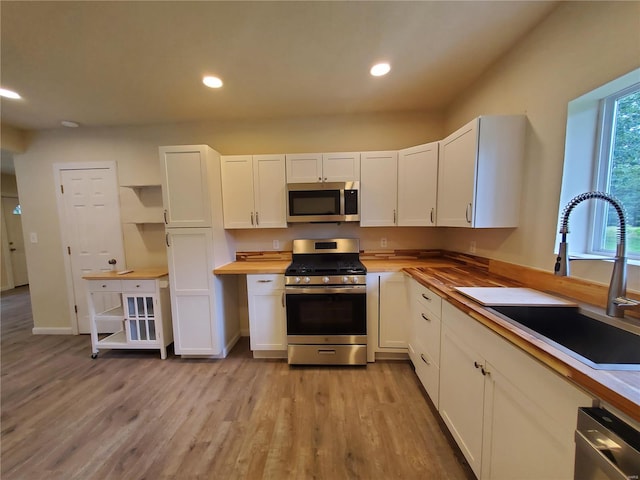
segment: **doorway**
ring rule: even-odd
[[[21,211],[18,198],[14,197],[3,196],[1,199],[2,219],[2,241],[3,245],[2,252],[3,256],[2,261],[5,266],[6,281],[2,285],[11,288],[29,284],[28,278],[26,258],[21,218]]]

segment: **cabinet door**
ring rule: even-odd
[[[286,329],[286,323],[283,281],[281,275],[247,275],[247,285],[250,333],[250,344],[252,350],[287,350]]]
[[[477,365],[483,365],[483,359],[471,346],[460,338],[446,323],[443,311],[442,337],[441,342],[439,408],[440,415],[460,448],[476,476],[480,478],[482,454],[483,427],[484,377]]]
[[[211,227],[211,206],[210,193],[208,189],[208,162],[208,146],[180,146],[178,147],[160,147],[160,153],[162,184],[162,195],[165,214],[165,221],[168,227]]]
[[[317,153],[311,154],[286,154],[286,183],[316,183],[322,181],[322,154]]]
[[[322,171],[323,182],[345,182],[358,181],[360,178],[360,153],[327,153],[323,154]]]
[[[286,228],[286,196],[285,187],[286,183],[285,172],[285,159],[284,155],[258,155],[253,157],[253,179],[255,214],[255,225],[260,228]]]
[[[478,144],[478,120],[477,118],[440,142],[440,156],[438,169],[437,226],[472,227],[473,223],[477,152]]]
[[[249,155],[235,155],[233,156],[221,156],[221,163],[224,228],[228,229],[239,228],[253,228],[255,225],[254,210],[253,157]]]
[[[361,205],[360,226],[395,226],[397,214],[397,152],[367,152],[361,154]]]
[[[436,208],[438,173],[438,141],[428,144],[401,150],[398,157],[398,226],[436,226]]]
[[[174,336],[175,353],[181,355],[220,355],[221,347],[214,324],[218,321],[215,317],[213,290],[213,267],[211,246],[213,241],[211,229],[168,229],[167,234],[167,251]]]
[[[380,275],[379,324],[379,347],[384,348],[398,348],[407,349],[408,332],[410,321],[410,314],[407,283],[407,276],[403,273],[399,272],[397,273],[386,273]]]

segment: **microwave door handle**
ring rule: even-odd
[[[340,190],[340,203],[339,207],[340,207],[339,215],[344,216],[345,214],[345,190],[346,189],[342,188]]]

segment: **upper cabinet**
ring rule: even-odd
[[[229,229],[252,228],[286,228],[285,155],[233,155],[221,157],[224,228]]]
[[[398,151],[383,151],[381,152],[365,152],[361,154],[362,158],[360,177],[361,175],[361,204],[360,225],[366,227],[395,226],[397,221],[397,199]]]
[[[211,190],[215,172],[210,170],[216,167],[216,163],[212,161],[217,153],[207,145],[182,145],[184,146],[159,147],[161,167],[162,187],[162,196],[164,211],[164,221],[167,227],[211,227],[212,223],[211,210]]]
[[[438,172],[437,217],[437,226],[443,226],[483,228],[498,227],[518,227],[524,152],[525,126],[525,117],[520,115],[513,116],[483,116],[475,119],[441,141]]]
[[[436,210],[438,171],[438,141],[401,150],[398,153],[397,222],[397,226],[436,226]]]
[[[348,153],[336,153],[286,154],[286,182],[292,183],[346,182],[360,180],[360,153],[346,152]]]

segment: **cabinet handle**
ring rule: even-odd
[[[318,180],[320,182],[322,182],[322,177],[319,177]]]
[[[466,208],[465,213],[465,218],[467,222],[467,223],[471,223],[470,214],[472,205],[473,204],[469,203]]]
[[[396,224],[396,209],[394,209],[393,212],[393,223]]]
[[[323,181],[326,182],[327,182],[327,177],[324,177]]]
[[[255,212],[256,227],[257,226],[259,226],[259,219],[258,212]]]
[[[166,233],[165,236],[165,242],[167,247],[170,247],[171,246],[169,242],[169,233]]]
[[[285,303],[285,294],[283,291],[281,297],[282,306],[284,307],[286,306]]]
[[[483,367],[482,365],[481,370],[483,376],[487,376],[490,375],[490,372],[484,368],[484,365]]]
[[[425,364],[430,365],[431,363],[425,358],[424,354],[420,354],[421,359],[422,359]]]
[[[254,221],[253,212],[251,212],[251,223],[252,227],[254,225]]]
[[[167,211],[166,208],[163,212],[164,222],[166,224],[168,224],[167,217]]]
[[[269,283],[273,281],[273,280],[264,279],[260,279],[259,281],[258,279],[258,283]]]
[[[102,288],[106,288],[108,286],[106,284],[102,284],[101,286]]]
[[[421,313],[422,318],[425,320],[430,322],[432,320],[427,317],[427,315],[426,317],[424,313]]]
[[[432,208],[430,214],[430,220],[432,224],[435,223],[434,220],[434,208]]]
[[[140,288],[140,286],[138,283],[136,286],[135,284],[135,288]]]
[[[432,299],[423,293],[420,295],[426,300],[430,302],[431,300]]]
[[[482,367],[484,366],[476,361],[474,361],[474,366],[476,369],[480,368],[484,368]]]

